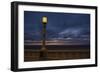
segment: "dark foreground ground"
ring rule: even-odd
[[[88,45],[48,45],[46,46],[47,50],[47,55],[45,60],[62,60],[77,59],[85,59],[90,58],[90,46]],[[41,61],[42,60],[40,55],[41,47],[43,46],[39,45],[25,45],[24,48],[24,60],[25,62],[32,61]]]

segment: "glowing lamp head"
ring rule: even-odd
[[[45,16],[42,17],[42,22],[43,24],[47,24],[47,17]]]

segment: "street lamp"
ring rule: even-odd
[[[44,25],[47,24],[47,20],[48,21],[46,16],[43,16],[42,18],[42,22]]]
[[[48,21],[46,16],[43,16],[42,19],[43,28],[42,29],[42,46],[40,54],[40,59],[43,60],[47,60],[47,55],[46,42],[46,27],[47,21]]]

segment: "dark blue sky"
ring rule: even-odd
[[[89,40],[90,38],[90,15],[88,14],[71,13],[61,13],[45,12],[40,12],[28,11],[24,11],[24,39],[27,40],[41,40],[42,36],[42,25],[41,20],[43,16],[47,16],[48,17],[48,21],[46,30],[47,30],[46,38],[47,40],[58,39],[78,39],[82,40],[84,39]]]

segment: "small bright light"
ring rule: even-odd
[[[42,22],[43,24],[47,24],[47,17],[45,16],[43,17],[42,18]]]

